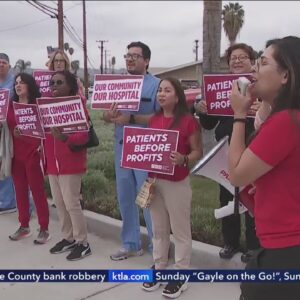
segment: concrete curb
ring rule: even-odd
[[[220,259],[219,254],[220,248],[215,246],[192,240],[192,258],[191,265],[195,266],[200,269],[202,265],[209,265],[211,269],[244,269],[245,265],[240,260],[241,253],[236,254],[232,259],[228,260]],[[89,231],[101,237],[105,238],[114,239],[120,242],[120,236],[122,221],[90,211],[84,209],[84,213],[86,217]],[[141,235],[142,243],[145,250],[147,241],[147,232],[145,227],[141,227]],[[174,257],[174,242],[171,236],[171,248],[170,253],[171,257]]]

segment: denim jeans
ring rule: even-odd
[[[13,182],[12,177],[8,177],[3,180],[0,180],[0,208],[2,209],[6,209],[15,208],[16,206],[15,192]]]

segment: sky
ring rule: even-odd
[[[86,1],[87,35],[88,67],[100,68],[100,45],[99,40],[105,40],[104,46],[107,51],[107,63],[114,56],[116,60],[116,68],[124,68],[123,56],[126,52],[126,46],[133,41],[142,41],[150,46],[152,53],[150,65],[154,67],[173,67],[195,61],[195,39],[199,40],[198,58],[202,61],[202,35],[203,1]],[[4,52],[9,55],[12,68],[18,59],[30,60],[33,68],[44,68],[47,57],[46,46],[57,47],[58,41],[57,34],[58,30],[57,19],[51,18],[25,1],[0,1],[1,16],[0,21],[0,37],[1,41],[0,52]],[[300,1],[238,1],[245,11],[245,21],[236,42],[244,42],[250,44],[256,51],[262,50],[268,39],[290,35],[300,36],[300,23],[299,19]],[[63,1],[65,19],[70,28],[82,40],[83,33],[82,16],[82,1]],[[83,67],[83,51],[77,39],[71,38],[65,31],[63,40],[76,50],[70,59],[80,61],[80,66]],[[221,55],[229,44],[222,28]],[[44,3],[56,9],[56,1],[42,1]],[[230,1],[223,1],[222,5],[226,4]]]

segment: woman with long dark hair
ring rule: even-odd
[[[191,209],[192,191],[190,185],[188,163],[200,159],[202,153],[201,136],[198,121],[189,113],[183,89],[179,81],[174,78],[167,78],[162,80],[159,86],[157,94],[157,100],[160,105],[161,110],[152,117],[148,123],[148,127],[158,129],[169,129],[179,131],[179,137],[177,151],[170,153],[170,159],[175,166],[174,175],[169,175],[157,173],[150,173],[149,177],[156,177],[154,198],[149,208],[152,221],[153,231],[153,258],[155,265],[155,269],[166,269],[168,265],[168,257],[170,242],[170,233],[172,229],[175,245],[175,269],[188,269],[190,265],[190,261],[192,245],[190,213]],[[182,281],[177,282],[171,282],[163,289],[163,295],[170,298],[178,297],[187,287],[187,283]],[[143,284],[143,290],[152,291],[156,289],[161,285],[157,282]]]
[[[8,237],[12,240],[19,240],[31,235],[29,224],[30,219],[29,200],[29,187],[31,191],[36,209],[38,220],[40,227],[38,237],[33,241],[37,244],[44,244],[51,238],[48,231],[49,217],[48,205],[44,185],[44,176],[40,164],[40,153],[41,139],[20,135],[16,122],[12,102],[10,102],[7,118],[7,122],[10,130],[13,136],[13,144],[14,156],[12,162],[12,175],[15,187],[17,207],[18,209],[20,226],[16,232]],[[40,97],[39,89],[33,77],[26,73],[21,73],[15,76],[15,87],[13,101],[26,104],[35,104],[36,98]]]
[[[247,90],[246,96],[241,95],[236,84],[232,87],[231,104],[234,111],[234,123],[229,153],[229,173],[232,184],[236,186],[243,186],[254,182],[256,187],[254,211],[257,235],[262,247],[248,263],[245,269],[266,269],[281,270],[300,269],[300,187],[299,183],[300,171],[300,38],[291,36],[280,39],[276,39],[268,41],[264,52],[258,61],[253,73],[253,82]],[[241,300],[277,300],[282,299],[297,300],[300,296],[300,283],[274,283],[260,282],[258,283],[245,283],[241,285],[242,293]],[[260,98],[271,106],[271,113],[247,148],[245,144],[245,124],[247,112],[251,104],[253,96]]]

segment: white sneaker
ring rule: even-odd
[[[130,251],[124,248],[120,248],[115,254],[110,255],[110,258],[115,261],[123,260],[128,258],[129,257],[136,256],[140,256],[144,253],[142,248],[136,251]]]

